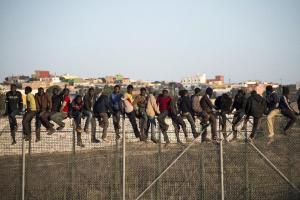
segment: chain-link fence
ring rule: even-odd
[[[121,123],[123,135],[126,139],[115,140],[115,133],[111,120],[109,126],[107,139],[98,143],[91,143],[91,134],[82,133],[82,140],[86,147],[82,148],[76,145],[76,134],[70,119],[65,120],[66,126],[62,131],[57,132],[52,135],[47,135],[46,130],[42,129],[41,134],[41,141],[35,142],[34,120],[32,124],[32,137],[30,142],[22,141],[22,132],[21,119],[18,120],[17,144],[11,146],[11,141],[8,120],[2,117],[0,124],[0,199],[125,199],[236,199],[263,199],[268,200],[299,199],[300,177],[300,140],[299,136],[300,128],[298,124],[293,127],[290,135],[286,136],[281,134],[283,125],[286,119],[279,116],[275,121],[275,140],[273,144],[267,146],[266,128],[264,119],[253,144],[246,143],[244,138],[251,130],[251,120],[244,132],[238,126],[238,142],[230,143],[223,141],[219,144],[201,142],[199,138],[191,142],[186,142],[184,135],[181,130],[180,137],[184,144],[177,144],[171,120],[167,119],[169,126],[168,134],[171,141],[171,145],[165,146],[162,135],[156,126],[156,136],[162,143],[154,144],[149,139],[147,143],[141,142],[135,137],[128,119]],[[227,126],[228,141],[232,137],[231,128],[232,117],[228,115]],[[102,138],[102,129],[97,126],[96,138]],[[186,121],[189,137],[192,138],[192,133],[188,121]],[[196,119],[197,129],[201,133],[200,121]],[[218,128],[220,138],[222,129]]]

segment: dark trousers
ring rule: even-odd
[[[195,122],[191,114],[192,113],[186,112],[188,113],[183,113],[182,117],[183,116],[184,118],[185,116],[188,121],[191,127],[192,131],[192,133],[194,136],[195,137],[197,133],[196,128]]]
[[[13,111],[9,113],[8,114],[9,123],[10,127],[11,135],[13,139],[15,138],[17,123],[16,119],[16,115],[19,113],[18,110],[14,110],[16,111]]]
[[[41,122],[43,125],[47,130],[53,127],[54,126],[51,122],[50,124],[50,117],[56,112],[52,112],[44,111],[46,112],[42,112],[40,115],[40,118]]]
[[[217,139],[216,126],[216,117],[214,113],[206,113],[204,114],[206,117],[207,118],[202,122],[206,123],[206,121],[205,120],[208,119],[209,123],[210,121],[211,131],[212,139]],[[203,134],[202,132],[202,140],[204,140],[207,136],[207,130],[204,130]]]
[[[79,128],[81,128],[81,121],[82,113],[79,111],[74,111],[72,112],[72,116],[73,118],[75,123],[76,129]]]
[[[22,122],[23,130],[23,134],[27,136],[30,136],[31,134],[31,122],[33,118],[36,114],[36,112],[34,111],[28,111],[24,114]]]
[[[136,138],[139,138],[140,136],[140,132],[137,125],[135,112],[133,111],[129,113],[126,113],[127,117],[128,117],[131,124]]]
[[[252,131],[250,135],[250,138],[254,138],[257,132],[257,130],[261,123],[261,117],[253,117],[253,124]]]
[[[178,134],[180,130],[180,126],[181,126],[184,133],[185,137],[188,137],[188,134],[186,128],[186,124],[182,117],[180,116],[175,115],[171,115],[172,123],[174,127],[175,134]]]
[[[157,119],[161,130],[163,133],[167,132],[168,128],[168,125],[165,121],[166,117],[169,115],[169,111],[168,110],[164,110],[163,112],[162,110]]]
[[[281,112],[285,117],[289,118],[289,120],[286,125],[284,129],[285,132],[287,130],[296,122],[297,118],[293,111],[292,111],[288,109],[282,109]]]
[[[137,116],[139,119],[139,124],[140,132],[141,134],[145,134],[147,137],[148,135],[149,134],[145,132],[147,132],[148,124],[148,117],[145,110],[140,110],[139,112],[138,110],[138,114]]]

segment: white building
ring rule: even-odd
[[[181,81],[181,84],[185,86],[197,85],[202,84],[206,84],[206,74],[197,74],[193,76],[184,77]]]

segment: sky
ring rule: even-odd
[[[24,74],[31,75],[34,70],[48,70],[59,75],[67,73],[84,77],[100,77],[120,73],[134,79],[179,81],[185,76],[204,73],[209,77],[220,74],[225,75],[225,81],[238,82],[245,80],[257,80],[287,83],[294,83],[300,80],[300,0],[169,0],[106,0],[34,0],[0,0],[0,80],[7,76]]]

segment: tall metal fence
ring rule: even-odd
[[[35,142],[34,120],[32,124],[32,139],[28,142],[22,140],[21,118],[18,119],[17,145],[11,145],[9,126],[7,118],[2,118],[0,122],[0,199],[8,200],[13,199],[104,199],[151,199],[155,200],[164,199],[199,199],[203,200],[220,199],[263,199],[267,200],[300,199],[300,136],[299,138],[300,128],[298,124],[293,127],[288,136],[281,134],[285,121],[284,117],[279,116],[275,121],[275,140],[273,144],[267,145],[266,123],[264,119],[253,144],[245,142],[245,138],[250,133],[252,127],[250,122],[246,131],[239,131],[239,142],[229,143],[225,141],[219,129],[220,144],[206,143],[201,143],[200,137],[187,143],[181,131],[180,135],[183,145],[177,144],[175,135],[170,119],[166,119],[169,125],[168,134],[172,143],[166,147],[158,127],[156,127],[156,135],[162,143],[154,144],[150,140],[146,143],[138,141],[135,137],[128,119],[121,120],[122,130],[122,136],[120,140],[116,140],[111,120],[109,128],[107,139],[96,144],[91,142],[91,134],[82,133],[84,148],[76,146],[76,135],[71,118],[66,120],[66,127],[61,131],[48,136],[42,128],[41,141]],[[231,128],[231,120],[229,115],[227,126],[228,141],[232,137]],[[97,138],[102,137],[102,129],[97,126]],[[196,119],[197,129],[201,133],[200,121]],[[186,120],[190,139],[192,137],[190,126]]]

